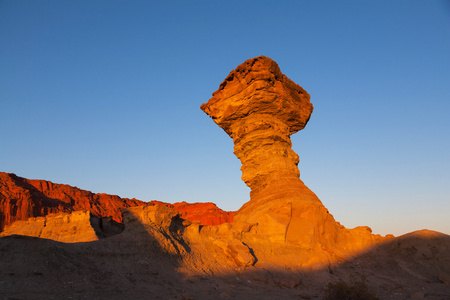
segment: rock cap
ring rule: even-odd
[[[308,121],[313,110],[313,106],[310,101],[310,96],[305,90],[282,73],[277,63],[268,57],[263,56],[259,56],[248,60],[238,66],[235,70],[231,71],[224,81],[220,84],[219,88],[208,102],[201,105],[201,109],[211,117],[215,123],[225,130],[228,134],[234,138],[234,125],[248,116],[256,114],[276,116],[281,121],[286,124],[289,129],[289,134],[292,134],[304,128]]]

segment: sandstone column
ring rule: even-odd
[[[290,135],[304,128],[308,121],[313,109],[309,95],[304,89],[282,74],[276,62],[264,56],[260,56],[246,61],[230,73],[207,103],[201,105],[201,109],[205,112],[228,134],[233,138],[235,155],[239,158],[242,164],[242,179],[251,189],[251,199],[235,214],[235,222],[248,222],[258,223],[258,234],[267,236],[274,241],[286,241],[303,244],[321,240],[325,229],[332,233],[336,233],[336,223],[317,197],[300,180],[298,167],[299,157],[291,148]]]
[[[263,56],[248,60],[236,68],[222,83],[208,103],[202,105],[201,108],[222,128],[233,138],[235,146],[235,154],[242,162],[242,178],[255,194],[274,180],[300,177],[297,165],[299,161],[298,155],[291,148],[290,135],[304,128],[310,117],[313,107],[309,100],[309,94],[299,86],[282,74],[277,64],[269,58]]]
[[[233,228],[237,228],[245,242],[251,244],[262,243],[263,247],[271,245],[272,249],[281,244],[296,244],[316,255],[311,258],[309,264],[314,264],[320,252],[324,256],[318,260],[332,260],[339,256],[345,256],[354,251],[358,251],[384,239],[377,235],[372,235],[369,227],[357,227],[353,229],[346,229],[336,221],[313,192],[300,180],[297,166],[299,159],[297,155],[291,148],[290,135],[304,128],[308,121],[313,109],[308,93],[284,75],[274,61],[264,56],[260,56],[246,61],[230,73],[210,100],[200,108],[233,138],[235,154],[242,162],[242,178],[251,189],[250,200],[235,213]]]

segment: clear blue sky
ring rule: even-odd
[[[169,202],[214,202],[224,210],[236,210],[249,199],[249,190],[241,180],[240,162],[233,154],[233,141],[198,107],[208,100],[231,70],[247,59],[263,54],[277,61],[283,73],[307,90],[315,107],[311,120],[304,130],[292,136],[294,150],[299,154],[301,178],[315,192],[337,220],[347,227],[367,225],[376,233],[397,235],[424,228],[450,233],[450,1],[421,0],[373,1],[15,1],[0,1],[0,171],[15,173],[19,176],[68,184],[84,189],[148,201],[153,199]]]

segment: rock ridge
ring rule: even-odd
[[[101,219],[109,217],[116,222],[122,223],[122,210],[129,207],[144,205],[159,205],[168,206],[176,210],[180,211],[184,218],[193,221],[199,221],[203,225],[217,225],[226,222],[233,222],[234,212],[227,212],[222,210],[212,203],[188,203],[184,202],[171,204],[158,201],[145,202],[140,200],[134,199],[122,198],[118,196],[101,193],[97,194],[64,184],[58,184],[48,181],[23,178],[11,173],[0,172],[0,233],[4,227],[10,225],[16,221],[25,221],[29,218],[43,217],[49,214],[64,213],[70,213],[76,211],[90,211],[91,214]]]

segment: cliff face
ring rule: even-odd
[[[110,217],[117,222],[122,222],[122,210],[129,207],[144,205],[160,205],[167,206],[179,211],[185,219],[193,221],[198,221],[203,225],[217,225],[226,222],[232,222],[234,213],[232,212],[226,212],[220,209],[212,203],[196,203],[190,204],[185,202],[172,204],[156,201],[146,202],[134,199],[122,198],[115,195],[101,194],[97,194],[68,185],[58,184],[43,180],[33,180],[27,179],[11,174],[0,172],[0,232],[5,226],[10,225],[15,221],[44,216],[57,213],[70,213],[74,211],[90,211],[91,214],[99,218]]]
[[[145,202],[134,199],[121,198],[117,196],[105,194],[96,194],[67,185],[61,184],[57,184],[43,180],[30,180],[11,174],[0,172],[0,230],[6,225],[12,224],[15,220],[26,220],[31,217],[35,217],[44,216],[49,214],[62,212],[69,213],[73,211],[82,210],[90,211],[94,215],[98,217],[106,217],[111,216],[115,222],[122,222],[121,210],[131,206],[144,205]]]
[[[91,215],[90,211],[75,211],[71,213],[64,213],[50,214],[42,217],[30,218],[26,220],[17,221],[10,225],[5,227],[4,231],[0,233],[0,237],[12,235],[19,235],[36,237],[55,240],[60,242],[71,243],[96,241],[101,238],[118,234],[123,231],[123,225],[116,222],[108,218],[99,218]]]

